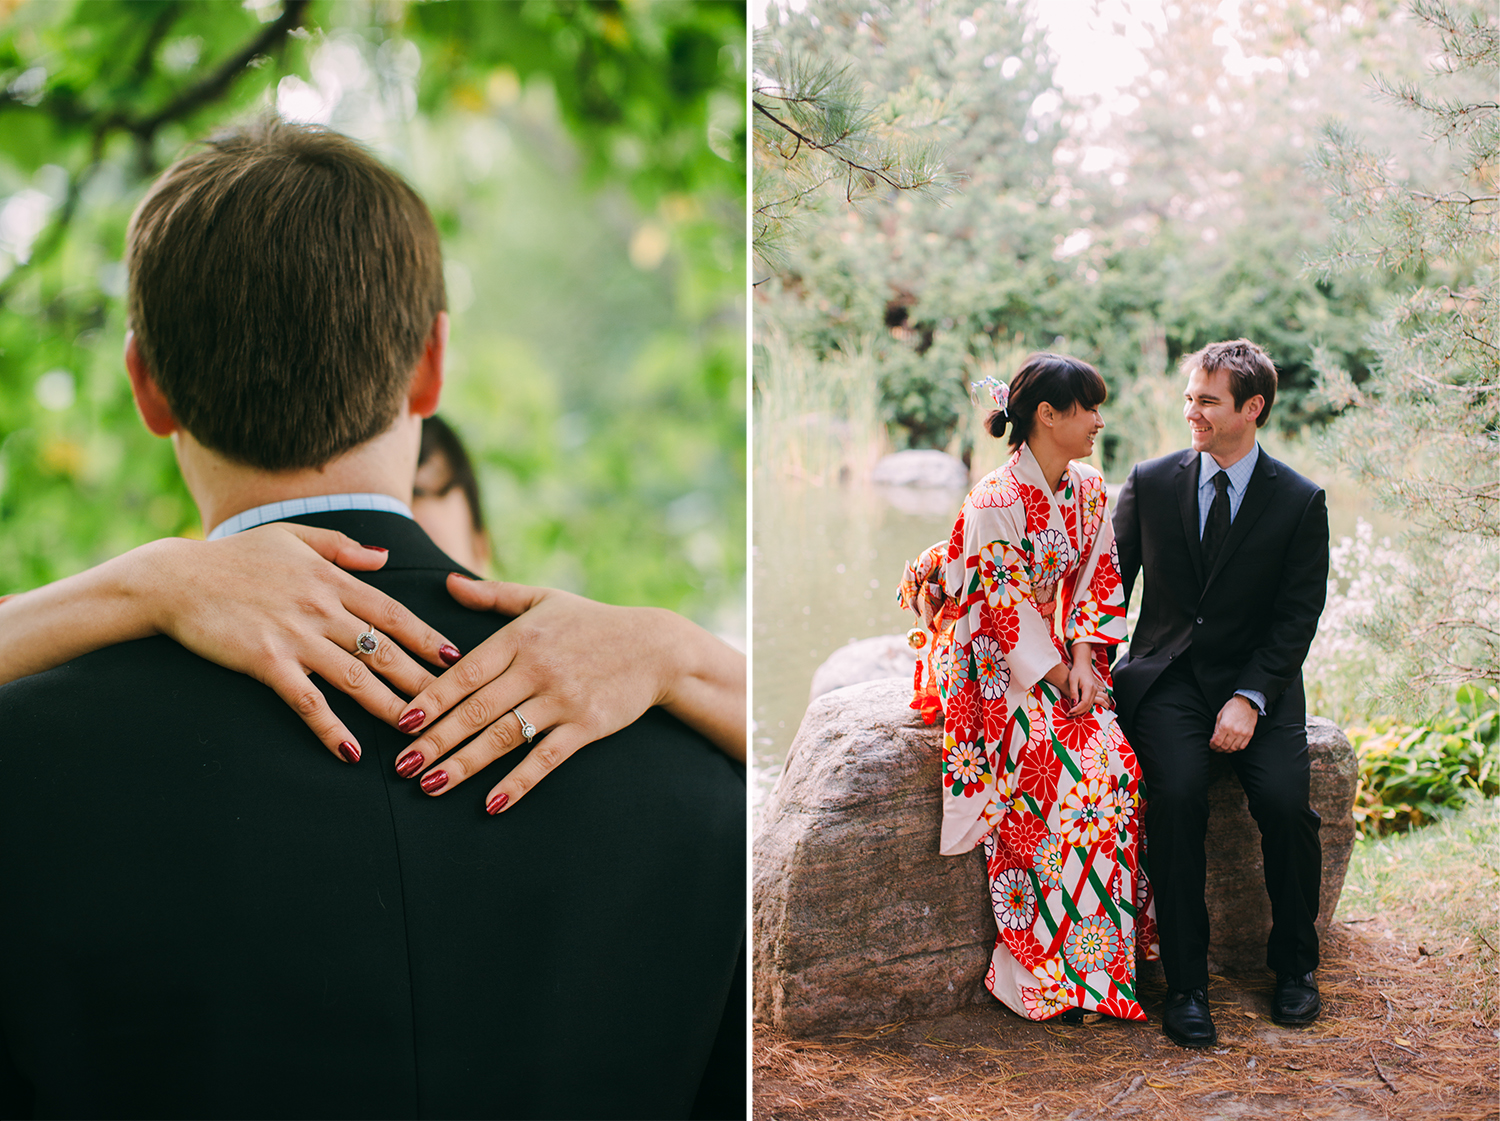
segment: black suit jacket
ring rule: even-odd
[[[702,738],[660,710],[575,754],[506,814],[486,815],[483,795],[523,754],[516,751],[452,793],[431,799],[393,772],[393,759],[411,740],[331,690],[324,690],[365,751],[355,766],[336,761],[267,687],[204,661],[162,637],[102,650],[0,690],[0,1113],[36,1117],[686,1117],[700,1089],[719,1096],[709,1115],[742,1115],[744,871],[744,772]],[[462,609],[444,591],[444,574],[457,568],[408,518],[352,511],[301,518],[391,550],[386,567],[366,576],[468,651],[506,619]]]
[[[1261,450],[1241,504],[1212,572],[1204,571],[1198,533],[1199,452],[1188,450],[1136,465],[1121,490],[1113,519],[1126,604],[1138,573],[1145,570],[1142,608],[1126,656],[1114,669],[1116,701],[1128,731],[1136,704],[1171,662],[1191,651],[1191,665],[1206,699],[1217,709],[1241,688],[1264,693],[1268,713],[1285,697],[1277,721],[1292,722],[1306,718],[1300,672],[1325,602],[1328,567],[1328,526],[1325,495],[1321,488]]]

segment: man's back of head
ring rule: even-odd
[[[425,204],[410,187],[356,143],[330,130],[265,117],[245,128],[220,135],[175,163],[152,186],[132,217],[127,237],[130,324],[142,356],[182,426],[206,447],[240,463],[270,471],[319,467],[385,430],[396,417],[398,403],[445,301],[439,237]]]

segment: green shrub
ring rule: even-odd
[[[1367,835],[1407,830],[1500,792],[1500,690],[1464,684],[1457,691],[1454,707],[1441,717],[1425,724],[1407,725],[1382,716],[1368,726],[1347,730],[1359,763],[1359,779],[1353,812],[1357,828]]]

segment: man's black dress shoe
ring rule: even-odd
[[[1217,1035],[1211,1017],[1205,989],[1200,988],[1187,991],[1168,990],[1163,1017],[1163,1028],[1168,1037],[1183,1047],[1206,1047],[1217,1043]]]
[[[1272,1004],[1272,1018],[1275,1023],[1290,1026],[1299,1026],[1309,1024],[1317,1018],[1321,1010],[1321,1000],[1313,972],[1302,975],[1278,973]]]

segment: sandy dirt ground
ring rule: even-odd
[[[1158,968],[1141,980],[1141,995],[1151,1023],[1135,1024],[1103,1018],[1078,1026],[1027,1022],[991,999],[941,1020],[897,1023],[873,1030],[809,1040],[792,1040],[761,1029],[755,1044],[754,1117],[759,1121],[1014,1117],[1032,1119],[1177,1118],[1209,1121],[1294,1118],[1364,1121],[1368,1119],[1491,1119],[1500,1117],[1500,1031],[1480,1017],[1477,986],[1496,985],[1496,953],[1487,946],[1430,947],[1384,917],[1334,923],[1324,942],[1320,986],[1325,1008],[1319,1022],[1306,1029],[1279,1028],[1269,1018],[1273,976],[1215,977],[1208,992],[1219,1036],[1218,1047],[1194,1051],[1176,1046],[1161,1033],[1160,1016],[1165,990]]]

